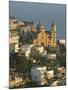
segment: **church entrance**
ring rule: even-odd
[[[42,43],[42,46],[44,46],[44,43]]]

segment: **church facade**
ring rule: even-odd
[[[41,25],[40,22],[37,27],[37,30],[35,38],[33,39],[33,43],[35,46],[39,46],[50,47],[54,47],[55,49],[56,45],[56,24],[53,22],[51,26],[51,30],[50,31],[46,31],[42,23]]]

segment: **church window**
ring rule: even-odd
[[[42,38],[43,40],[43,35]]]
[[[43,36],[43,33],[42,34]]]
[[[49,43],[49,42],[48,41],[48,43]]]
[[[50,46],[48,43],[48,48]]]
[[[24,29],[22,33],[23,35],[24,33]]]
[[[53,41],[55,41],[55,38],[53,38]]]
[[[44,46],[44,43],[42,43],[42,46]]]
[[[53,33],[53,36],[55,36],[55,33]]]

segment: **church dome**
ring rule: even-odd
[[[37,26],[37,30],[44,30],[44,25],[39,23]]]

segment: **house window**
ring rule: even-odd
[[[37,79],[35,75],[35,81]]]
[[[43,33],[42,34],[43,36]]]
[[[22,33],[23,35],[24,33],[24,29]]]
[[[17,24],[17,21],[12,22],[15,24]]]
[[[38,46],[36,43],[36,48]]]

